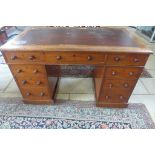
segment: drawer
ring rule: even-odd
[[[18,77],[25,77],[30,76],[41,77],[46,75],[45,67],[42,65],[17,65],[13,64],[15,65],[9,65],[10,68],[14,75]]]
[[[136,54],[109,54],[107,58],[107,60],[106,64],[109,65],[124,66],[144,66],[147,60],[149,55],[147,54],[140,54],[142,55]]]
[[[24,76],[26,77],[16,77],[16,79],[20,87],[32,87],[30,86],[35,87],[43,87],[47,85],[48,83],[47,79],[44,77],[37,77],[39,76],[36,77],[32,76],[34,77],[28,76]]]
[[[137,80],[123,80],[115,79],[111,80],[109,79],[105,79],[105,81],[103,83],[103,87],[105,88],[114,89],[118,88],[126,90],[129,89],[133,89],[136,84]]]
[[[31,63],[38,62],[44,62],[44,54],[40,52],[5,52],[5,56],[8,63],[29,63],[33,62]]]
[[[51,99],[50,93],[48,89],[45,87],[38,87],[40,88],[34,87],[31,87],[27,88],[21,88],[21,92],[23,96],[23,98],[33,100],[44,100]]]
[[[105,76],[105,78],[116,79],[125,79],[129,78],[127,79],[132,80],[139,78],[143,70],[143,67],[106,67]]]
[[[117,89],[118,88],[114,89],[111,89],[105,88],[102,90],[102,94],[100,96],[99,101],[106,103],[123,103],[128,102],[128,100],[132,92],[131,90]]]
[[[104,64],[105,62],[105,54],[101,53],[89,52],[90,53],[86,52],[57,52],[49,53],[51,52],[46,52],[45,55],[45,60],[47,63],[56,64]]]
[[[105,54],[101,53],[87,53],[77,52],[79,53],[75,54],[75,58],[77,59],[75,59],[77,64],[104,64],[105,62]]]

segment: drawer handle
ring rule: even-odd
[[[125,82],[124,87],[127,88],[128,86],[127,82],[126,84]]]
[[[120,57],[115,57],[114,60],[118,62],[119,60],[120,62]]]
[[[139,59],[135,58],[134,61],[135,62],[139,62]]]
[[[122,96],[120,96],[120,99],[123,100],[125,98]]]
[[[22,71],[23,70],[19,69],[18,68],[17,73],[21,73]]]
[[[33,72],[35,74],[39,72],[36,68]]]
[[[27,91],[26,96],[30,96],[31,94],[32,93],[28,92]]]
[[[107,99],[111,98],[109,96],[105,96],[106,100]]]
[[[29,60],[34,60],[35,58],[35,56],[29,56]]]
[[[28,82],[26,80],[22,80],[22,85],[26,84]]]
[[[46,93],[42,92],[41,91],[40,96],[44,96],[45,94]]]
[[[112,88],[113,86],[113,84],[109,84],[109,88]]]
[[[39,85],[41,84],[41,81],[37,81],[36,84]]]
[[[134,73],[133,72],[129,72],[129,74],[131,77]]]
[[[57,60],[61,60],[63,58],[61,56],[57,56],[56,58]]]
[[[11,60],[13,60],[17,59],[17,56],[11,56]]]
[[[115,71],[112,71],[112,74],[113,76],[117,74],[116,73]]]
[[[88,58],[88,61],[92,60],[92,57],[90,56],[88,56],[87,60]]]

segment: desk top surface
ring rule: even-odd
[[[41,50],[50,51],[80,51],[115,51],[136,51],[149,53],[151,51],[146,49],[144,44],[130,32],[123,28],[111,28],[107,27],[97,28],[85,28],[71,27],[73,28],[65,27],[34,27],[28,29],[21,33],[21,34],[11,41],[2,46],[2,51],[9,50],[30,50],[37,51]]]

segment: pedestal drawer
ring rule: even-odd
[[[16,79],[20,87],[32,87],[30,86],[35,87],[43,87],[48,85],[48,82],[46,78],[44,77],[37,77],[39,76],[35,77],[33,75],[33,77],[26,75],[28,76],[22,77],[16,77]]]
[[[51,98],[50,94],[49,89],[48,89],[45,87],[38,87],[40,88],[34,87],[31,87],[27,88],[21,88],[21,90],[22,94],[25,99],[34,100],[46,100],[51,99]]]
[[[105,79],[104,83],[103,81],[103,86],[104,88],[115,89],[117,88],[126,90],[129,89],[133,89],[137,81],[138,80],[123,80],[115,79],[111,80],[109,79]]]
[[[120,89],[116,89],[118,88],[112,89],[104,88],[101,93],[99,100],[100,101],[106,103],[126,103],[128,100],[131,94],[131,90],[127,89],[129,90]]]
[[[126,79],[133,80],[139,78],[143,70],[143,67],[106,67],[105,76],[105,78],[116,79]]]
[[[10,68],[14,75],[18,77],[22,77],[33,76],[38,77],[45,76],[46,74],[45,67],[41,65],[20,65],[12,64],[14,65],[9,65]]]

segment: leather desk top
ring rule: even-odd
[[[143,43],[134,35],[124,28],[112,28],[107,27],[99,28],[91,28],[63,27],[55,27],[57,28],[49,27],[31,27],[26,30],[16,37],[11,41],[10,41],[3,46],[1,48],[2,52],[7,50],[11,51],[15,50],[26,51],[56,51],[54,50],[61,51],[96,51],[117,52],[121,52],[152,53],[149,49],[147,49]]]

